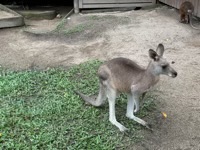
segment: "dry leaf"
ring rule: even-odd
[[[164,112],[162,112],[163,117],[166,119],[167,118],[167,114]]]

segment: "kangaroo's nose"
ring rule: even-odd
[[[177,72],[174,72],[173,75],[174,79],[178,74]]]

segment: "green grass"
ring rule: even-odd
[[[90,24],[82,24],[84,23],[75,25],[74,26],[70,28],[69,26],[67,29],[65,28],[67,20],[65,19],[64,19],[60,22],[59,22],[55,29],[51,32],[53,33],[57,33],[62,34],[69,35],[82,32],[91,26]]]
[[[140,130],[145,130],[145,128],[130,120],[125,117],[126,102],[124,94],[120,97],[116,107],[117,111],[117,119],[123,124],[131,130],[127,135],[122,134],[118,129],[109,122],[108,117],[108,107],[107,103],[104,107],[98,108],[86,105],[83,102],[73,91],[77,89],[89,95],[97,95],[98,91],[98,79],[96,75],[97,69],[102,62],[94,60],[71,68],[67,70],[61,68],[45,70],[41,71],[37,70],[27,71],[21,71],[17,72],[13,71],[0,70],[0,142],[0,149],[40,149],[44,150],[59,149],[75,149],[79,150],[84,149],[106,150],[117,149],[125,149],[136,142],[141,140],[143,138]],[[146,97],[146,102],[143,106],[138,116],[143,117],[153,110],[155,106],[153,97],[150,95]]]
[[[51,32],[58,32],[63,29],[67,21],[66,19],[62,19],[57,25],[56,28]]]
[[[71,34],[83,32],[84,30],[90,26],[92,25],[81,24],[79,24],[70,29],[64,30],[63,31],[64,34],[69,35]]]

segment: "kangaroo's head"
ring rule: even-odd
[[[163,44],[159,44],[156,50],[157,51],[155,51],[151,49],[149,51],[149,56],[152,60],[150,64],[150,68],[152,73],[156,75],[158,75],[162,74],[167,75],[173,78],[175,78],[177,76],[177,72],[171,67],[169,62],[164,58],[163,57],[164,52],[164,48]]]

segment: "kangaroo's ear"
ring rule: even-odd
[[[151,49],[149,49],[149,57],[155,61],[157,61],[159,58],[158,54],[153,50]]]
[[[160,43],[157,48],[156,51],[158,55],[162,57],[164,52],[164,45]]]

